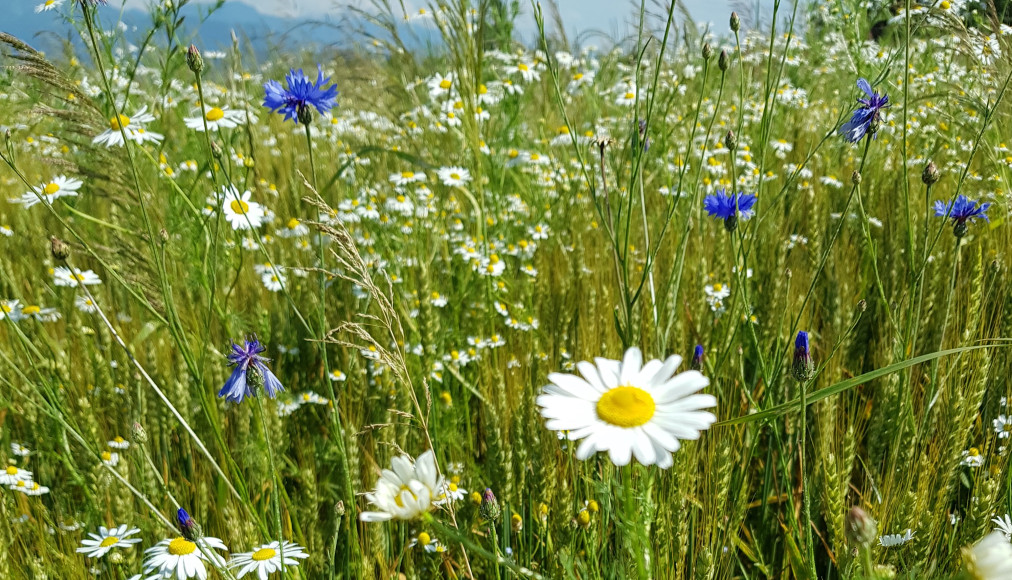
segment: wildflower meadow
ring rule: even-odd
[[[122,5],[104,0],[29,0],[70,34],[26,39],[0,34],[0,579],[658,579],[1012,579],[1012,380],[1012,93],[1012,3],[999,0],[763,0],[710,24],[694,23],[679,2],[615,3],[631,22],[628,35],[572,34],[554,2],[361,0],[344,6],[360,23],[336,46],[264,47],[235,29],[230,47],[205,46],[192,8],[211,13],[224,3],[151,2],[146,28],[122,23]]]

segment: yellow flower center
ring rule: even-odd
[[[108,547],[113,545],[119,542],[119,538],[114,536],[110,536],[103,539],[99,546],[102,547]]]
[[[55,0],[46,0],[45,5],[47,7],[52,5],[57,1]]]
[[[184,556],[193,553],[196,549],[195,543],[189,541],[182,537],[177,537],[170,542],[168,548],[169,553],[176,556]]]
[[[239,214],[243,214],[247,213],[249,209],[249,205],[245,202],[241,200],[233,200],[230,205],[232,211]]]
[[[121,114],[116,117],[110,118],[110,127],[112,131],[117,131],[130,125],[131,119],[124,115]]]
[[[448,79],[444,79],[439,83],[439,87],[444,90],[448,90],[452,85],[452,81]]]
[[[276,555],[276,551],[274,549],[267,547],[260,549],[256,551],[251,555],[251,559],[255,561],[262,561],[267,560],[272,558]]]
[[[32,305],[24,307],[22,311],[26,315],[38,314],[41,310],[39,306]]]
[[[80,281],[81,281],[85,280],[85,276],[83,274],[79,273],[75,273],[71,275],[75,280]]]
[[[125,440],[120,436],[116,436],[114,439],[115,442],[120,444],[124,443]]]
[[[523,71],[528,71],[529,67],[527,65],[523,63],[519,63],[517,66],[518,70]]]
[[[403,502],[402,497],[403,492],[407,491],[413,499],[417,499],[417,496],[412,492],[408,486],[402,485],[401,489],[397,494],[395,498],[395,503],[400,507],[405,507]]]
[[[946,10],[950,9],[951,5],[949,1],[947,0],[943,0],[939,5],[942,10]]]
[[[6,469],[6,474],[12,476],[17,475],[18,471],[17,467],[12,466],[8,466]]]
[[[456,180],[460,180],[461,178],[461,176],[457,173],[451,173],[450,176],[450,178]]]
[[[47,195],[52,195],[60,191],[60,187],[56,182],[51,182],[44,186],[44,193]]]
[[[627,92],[626,94],[625,92],[624,98],[627,100],[632,100],[635,98],[635,94],[631,92]]]
[[[405,179],[411,179],[414,177],[414,173],[410,171],[405,171],[401,173],[401,177]]]
[[[653,417],[656,407],[653,397],[647,392],[642,389],[631,386],[621,386],[612,389],[602,395],[596,406],[597,415],[602,420],[610,424],[626,428],[636,427],[645,424]]]
[[[224,112],[221,108],[213,107],[207,111],[205,116],[207,121],[212,121],[212,122],[220,120],[224,117]]]
[[[977,448],[973,447],[968,450],[968,455],[972,457],[976,457],[979,456],[979,451]]]
[[[423,546],[425,546],[431,543],[431,536],[425,532],[420,532],[417,537],[418,543]]]
[[[293,229],[297,228],[300,224],[300,223],[297,218],[293,218],[288,222],[287,226],[289,229]]]

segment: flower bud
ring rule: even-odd
[[[861,173],[859,171],[855,170],[852,174],[851,179],[853,185],[858,185],[861,183],[862,179]]]
[[[694,351],[692,359],[690,363],[690,369],[698,371],[702,369],[702,365],[704,356],[704,350],[702,345],[696,345]]]
[[[854,544],[864,547],[868,547],[874,542],[877,535],[877,524],[861,507],[853,506],[846,516],[846,532],[849,538]]]
[[[490,488],[486,488],[482,496],[482,500],[480,505],[479,512],[482,518],[489,522],[495,523],[499,519],[501,512],[499,504],[494,494]]]
[[[708,60],[712,57],[713,51],[712,46],[708,43],[704,43],[701,53],[704,60]]]
[[[729,129],[726,134],[724,139],[725,145],[732,153],[736,151],[737,143],[737,137],[733,130]]]
[[[51,254],[54,259],[59,262],[65,261],[70,256],[70,247],[64,242],[55,236],[50,238],[51,246]]]
[[[939,171],[935,163],[932,161],[927,164],[923,169],[921,178],[923,183],[928,186],[932,185],[938,181],[940,177]]]
[[[724,226],[726,230],[730,233],[735,231],[737,227],[738,223],[738,219],[737,214],[727,217],[724,221]]]
[[[298,120],[301,124],[308,125],[312,124],[312,112],[308,106],[305,106],[298,109]]]
[[[957,221],[954,226],[953,232],[956,238],[961,238],[965,236],[968,231],[968,224],[964,221]]]
[[[740,18],[736,12],[731,12],[730,19],[729,23],[730,27],[733,32],[738,32],[740,28]]]
[[[220,160],[223,156],[223,151],[220,145],[217,142],[213,141],[211,143],[211,151],[212,155],[215,159]]]
[[[187,50],[186,57],[187,64],[190,70],[195,74],[199,74],[204,70],[204,64],[200,52],[195,45],[191,44]]]
[[[862,313],[866,311],[867,307],[867,303],[865,299],[863,299],[859,301],[857,305],[858,311]]]
[[[523,522],[522,518],[519,514],[513,513],[511,517],[511,526],[514,532],[520,532],[523,527]]]
[[[148,435],[145,429],[140,423],[135,421],[132,425],[131,430],[131,437],[132,441],[140,445],[145,444],[148,440]]]
[[[198,525],[184,508],[179,508],[177,515],[177,521],[181,534],[189,541],[193,541],[200,536],[200,529]]]
[[[589,527],[591,519],[589,511],[583,508],[577,515],[577,522],[581,527],[585,528]]]
[[[810,354],[808,333],[805,331],[799,331],[795,343],[795,349],[793,363],[793,372],[794,376],[797,380],[802,382],[810,380],[814,374],[814,363]]]
[[[726,50],[722,49],[719,55],[718,60],[718,66],[722,72],[726,71],[729,67],[729,58],[728,54]]]

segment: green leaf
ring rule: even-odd
[[[823,389],[808,394],[807,403],[809,405],[826,398],[843,392],[870,381],[913,366],[951,355],[987,348],[994,348],[1010,345],[985,344],[945,350],[923,355],[903,361],[845,380]],[[714,426],[730,426],[749,423],[771,418],[785,414],[801,407],[800,398],[756,413],[716,423]],[[1012,342],[1012,339],[992,339],[992,342]]]

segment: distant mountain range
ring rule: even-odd
[[[329,17],[314,20],[285,18],[261,13],[252,5],[240,2],[227,2],[199,27],[193,41],[206,50],[222,50],[231,46],[231,31],[235,30],[237,35],[266,50],[268,46],[289,49],[312,44],[334,46],[347,45],[352,20]],[[73,36],[71,27],[54,11],[36,14],[33,9],[42,0],[6,0],[3,8],[7,15],[1,19],[0,30],[18,37],[40,50],[51,50],[57,48],[60,42]],[[122,21],[131,28],[146,31],[151,25],[150,15],[144,10],[128,9],[122,12]],[[200,16],[208,11],[207,4],[190,4],[183,8],[187,24],[192,26],[200,22]],[[104,27],[112,26],[121,11],[111,6],[101,9]],[[67,3],[59,9],[65,12]]]

